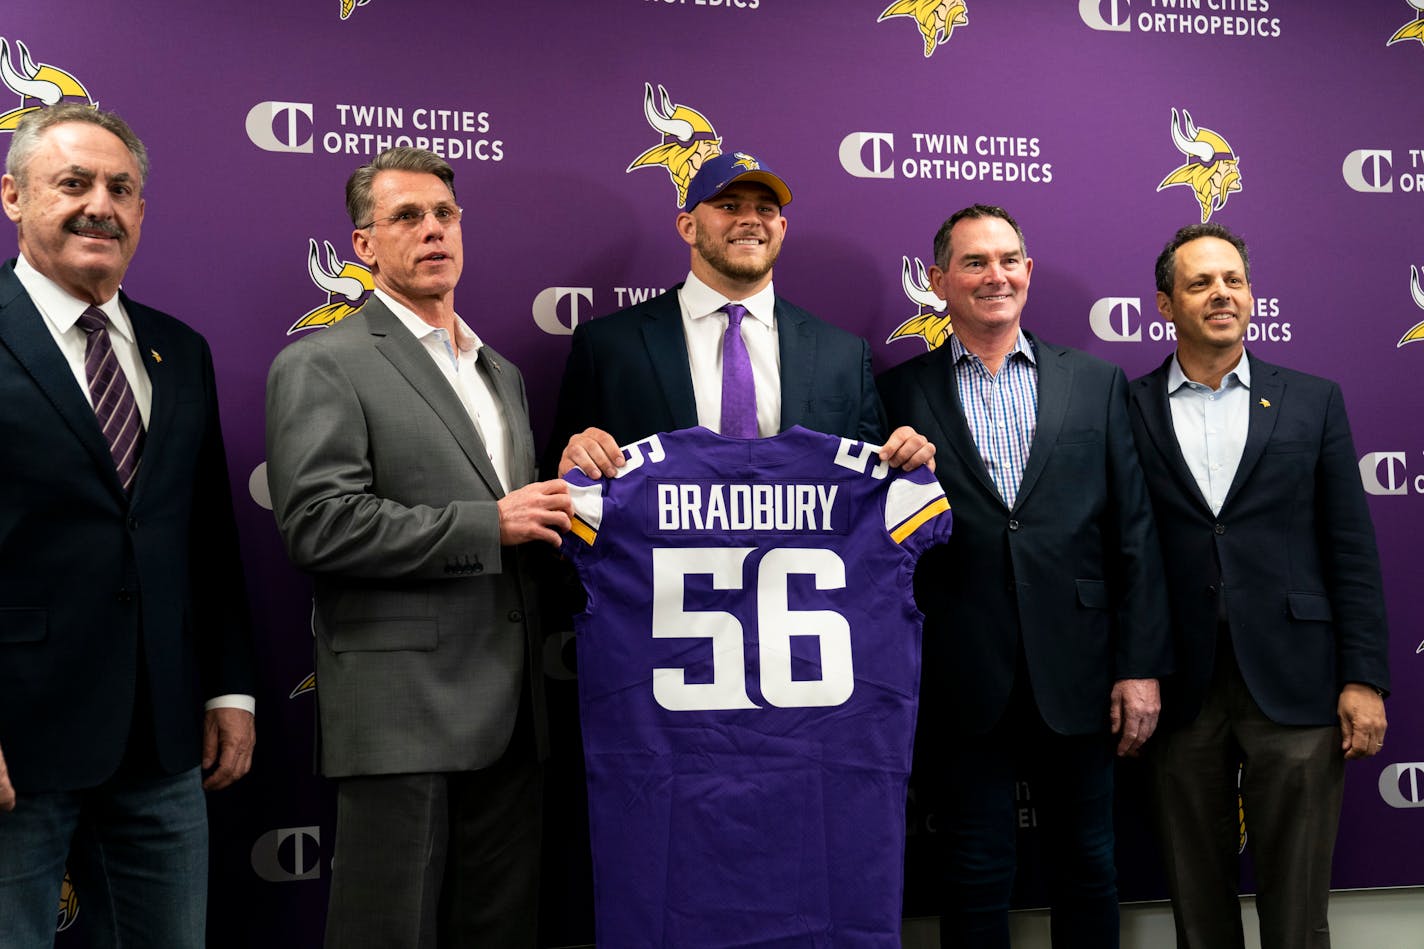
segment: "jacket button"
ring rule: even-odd
[[[508,614],[508,619],[512,622],[522,622],[524,617],[521,611],[517,610],[511,610]]]
[[[1017,520],[1011,519],[1008,523],[1008,529],[1011,531],[1018,531],[1020,528],[1020,524]]]
[[[127,604],[133,601],[133,594],[130,590],[122,589],[116,593],[116,600],[120,603]]]
[[[131,516],[128,520],[128,526],[130,530],[137,530],[139,526],[139,520],[135,517]]]
[[[1225,525],[1217,522],[1214,526],[1214,533],[1218,535],[1224,535],[1227,529]]]
[[[1217,585],[1208,585],[1206,588],[1206,593],[1210,596],[1214,596],[1218,591]]]

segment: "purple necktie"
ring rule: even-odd
[[[85,358],[85,370],[95,413],[109,446],[121,482],[126,492],[131,489],[136,473],[144,435],[141,417],[131,387],[119,364],[111,343],[108,328],[108,316],[92,305],[78,319],[78,325],[87,335]]]
[[[755,388],[750,358],[741,334],[741,324],[748,310],[740,304],[729,303],[720,309],[728,314],[728,323],[723,342],[723,367],[721,417],[721,434],[731,437],[758,438]]]

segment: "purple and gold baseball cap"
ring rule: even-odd
[[[748,152],[736,151],[723,153],[704,161],[696,175],[689,184],[683,209],[689,212],[698,204],[715,197],[736,181],[753,181],[764,185],[771,189],[782,208],[791,202],[792,196],[789,188],[781,178]]]

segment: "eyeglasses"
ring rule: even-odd
[[[359,225],[357,230],[384,224],[400,230],[413,230],[422,224],[426,215],[432,215],[439,226],[446,227],[458,224],[462,217],[462,208],[452,205],[439,205],[432,208],[411,208],[402,210],[384,218],[374,219],[364,225]]]

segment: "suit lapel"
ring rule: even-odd
[[[1016,496],[1014,508],[1019,508],[1036,483],[1061,432],[1072,389],[1073,367],[1059,350],[1029,334],[1024,333],[1034,346],[1038,380],[1038,414],[1035,434]]]
[[[784,431],[802,422],[802,411],[812,400],[812,389],[817,353],[815,334],[811,332],[804,314],[787,305],[777,297],[774,309],[778,340],[781,398],[781,418],[780,429]]]
[[[1247,437],[1241,458],[1231,485],[1223,502],[1223,511],[1231,503],[1260,459],[1273,432],[1283,404],[1284,386],[1275,367],[1252,358],[1248,355],[1251,368],[1251,382]]]
[[[686,340],[676,288],[655,299],[644,311],[643,337],[652,369],[662,391],[664,402],[671,410],[675,429],[695,427],[698,423],[696,401],[692,383]]]
[[[990,497],[1003,503],[997,488],[988,473],[977,445],[968,426],[958,390],[951,347],[946,343],[933,352],[922,365],[918,380],[925,402],[934,416],[944,437],[935,441],[948,445],[958,457],[964,469],[972,473]]]
[[[531,431],[526,423],[527,411],[525,400],[517,372],[503,357],[486,344],[481,347],[479,357],[486,379],[492,387],[501,409],[510,440],[511,456],[508,461],[512,483],[511,489],[525,485],[534,480],[534,448]]]
[[[0,344],[6,346],[50,402],[91,456],[102,477],[118,497],[124,497],[108,444],[99,425],[94,411],[57,346],[43,318],[14,274],[13,260],[0,271]]]
[[[1167,389],[1168,371],[1172,359],[1170,355],[1159,368],[1132,384],[1131,397],[1141,415],[1154,447],[1164,460],[1173,477],[1178,481],[1180,490],[1187,496],[1192,498],[1210,515],[1210,508],[1187,464],[1173,426]]]
[[[423,346],[379,299],[373,297],[361,308],[367,318],[376,348],[408,382],[417,395],[427,403],[449,430],[494,497],[502,497],[504,491],[490,461],[484,444],[464,405]]]
[[[152,395],[145,437],[133,489],[134,496],[138,497],[149,477],[145,473],[161,466],[169,439],[165,436],[175,412],[177,382],[174,363],[164,363],[160,355],[166,352],[175,356],[179,347],[164,330],[161,322],[152,318],[150,311],[121,294],[123,306],[133,328],[140,361],[150,381]]]

